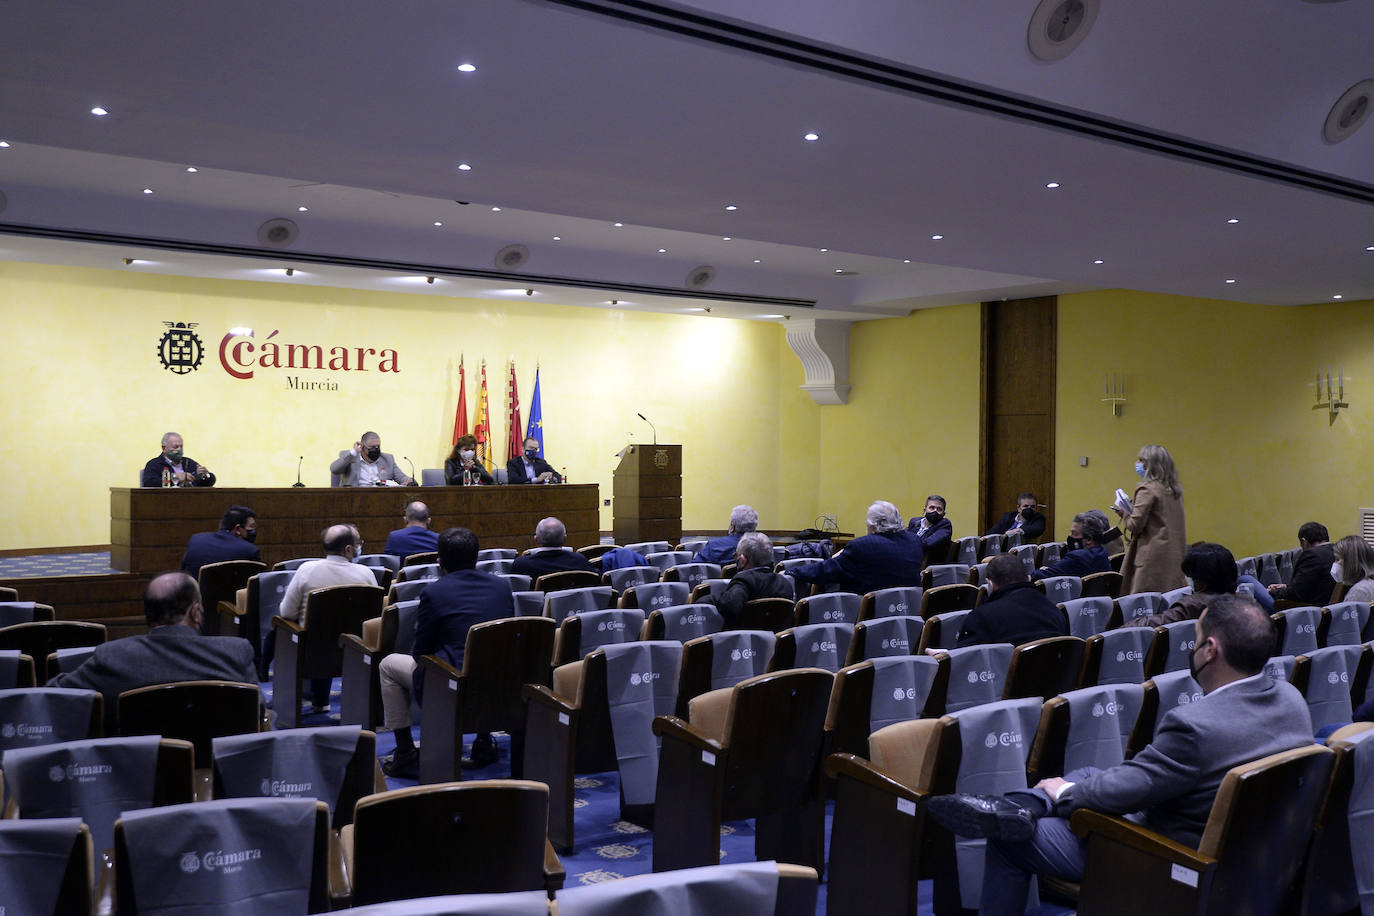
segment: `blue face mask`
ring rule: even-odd
[[[1137,461],[1134,466],[1134,469],[1137,475],[1142,478],[1145,476],[1145,467],[1143,463]]]

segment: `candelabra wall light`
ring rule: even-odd
[[[1338,413],[1341,409],[1348,408],[1349,404],[1344,399],[1344,390],[1343,367],[1338,364],[1337,382],[1334,387],[1329,369],[1325,374],[1325,383],[1323,387],[1323,373],[1319,370],[1316,375],[1316,384],[1317,402],[1312,409],[1325,409],[1328,413],[1328,425],[1333,425]]]
[[[1126,401],[1124,382],[1124,376],[1118,373],[1108,373],[1104,379],[1104,394],[1103,401],[1111,404],[1112,414],[1117,417],[1122,416],[1122,408]]]

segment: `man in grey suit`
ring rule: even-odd
[[[1066,818],[1079,807],[1124,816],[1181,844],[1196,848],[1223,777],[1230,768],[1313,742],[1312,722],[1301,694],[1287,682],[1275,682],[1262,670],[1276,643],[1272,622],[1249,596],[1229,594],[1216,597],[1196,623],[1196,643],[1189,669],[1204,693],[1203,699],[1170,710],[1161,720],[1150,745],[1128,761],[1102,772],[1087,768],[1042,781],[1031,791],[1003,796],[938,796],[931,799],[929,812],[936,822],[962,836],[988,838],[981,898],[984,916],[1024,912],[1031,875],[1045,874],[1077,882],[1083,875],[1085,842],[1071,832]]]
[[[330,473],[341,476],[341,486],[382,486],[392,482],[405,486],[415,486],[416,482],[399,468],[394,456],[381,450],[379,434],[369,430],[363,434],[350,451],[344,453],[330,465]]]
[[[251,643],[239,637],[210,637],[199,635],[203,611],[196,581],[183,572],[161,574],[151,581],[143,598],[148,634],[128,637],[99,645],[92,656],[72,672],[57,675],[49,681],[49,686],[93,690],[102,693],[106,735],[117,735],[117,699],[121,692],[141,687],[191,680],[222,680],[258,684]]]

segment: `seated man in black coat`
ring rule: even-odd
[[[1336,584],[1329,570],[1334,562],[1334,549],[1329,542],[1329,534],[1326,527],[1316,522],[1307,522],[1301,526],[1298,533],[1299,545],[1302,549],[1294,564],[1291,580],[1288,585],[1278,584],[1268,586],[1268,593],[1275,599],[1285,599],[1303,604],[1323,606],[1329,603]]]
[[[533,438],[526,438],[523,443],[523,455],[512,458],[507,462],[507,484],[546,483],[562,483],[562,478],[544,458],[539,455],[539,441]]]
[[[178,432],[166,432],[161,439],[161,454],[147,462],[141,474],[141,488],[161,487],[163,471],[168,472],[170,485],[175,486],[194,486],[213,487],[216,480],[215,475],[206,468],[183,454],[183,439]]]
[[[221,680],[258,684],[251,643],[239,637],[210,637],[199,635],[203,613],[197,581],[182,572],[161,574],[150,581],[143,600],[148,634],[122,638],[97,646],[94,654],[75,670],[55,676],[48,686],[99,691],[103,696],[105,734],[117,735],[117,701],[120,693],[136,688],[191,680]]]
[[[866,514],[866,535],[856,538],[829,559],[790,568],[789,574],[797,583],[799,597],[808,594],[812,585],[822,588],[831,585],[862,595],[879,589],[903,586],[917,586],[921,585],[923,548],[919,534],[913,529],[903,528],[900,514],[891,502],[880,500],[871,504]]]
[[[259,550],[254,544],[257,532],[256,514],[251,507],[235,505],[230,507],[222,517],[219,530],[215,532],[201,532],[191,536],[181,564],[181,571],[198,578],[201,567],[209,564],[232,560],[244,559],[257,561],[261,559]]]
[[[535,548],[514,560],[511,569],[511,573],[529,576],[532,584],[541,576],[552,573],[568,571],[595,571],[585,556],[565,546],[566,527],[558,518],[548,517],[538,522],[534,535]]]
[[[1034,493],[1026,492],[1018,496],[1017,506],[1015,510],[1005,513],[986,534],[1006,534],[1017,531],[1021,532],[1023,536],[1022,543],[1033,543],[1043,535],[1046,525],[1045,516],[1037,511],[1037,502]]]
[[[1111,562],[1104,543],[1107,526],[1105,516],[1089,511],[1075,516],[1071,525],[1070,534],[1066,544],[1068,551],[1055,563],[1037,569],[1031,573],[1032,581],[1055,576],[1068,576],[1081,577],[1094,573],[1111,571]]]
[[[738,565],[738,571],[723,591],[713,598],[703,598],[701,603],[714,604],[722,615],[725,630],[738,628],[745,603],[755,599],[779,597],[793,599],[794,587],[789,577],[773,572],[773,545],[767,535],[756,531],[741,535],[734,560]]]
[[[965,617],[956,642],[956,648],[979,644],[1010,643],[1014,646],[1048,637],[1069,635],[1066,617],[1050,599],[1032,584],[1019,557],[1004,554],[991,559],[985,575],[992,594]]]
[[[378,666],[386,726],[395,730],[396,750],[390,759],[383,761],[383,771],[390,776],[414,779],[418,773],[418,752],[411,730],[411,696],[422,702],[423,671],[417,666],[420,657],[433,654],[461,670],[469,629],[476,624],[515,616],[513,594],[503,578],[475,569],[480,542],[471,530],[454,526],[441,534],[438,543],[439,564],[444,575],[430,583],[421,593],[415,619],[415,634],[411,652],[388,654]],[[490,734],[477,736],[472,749],[473,766],[480,767],[495,761],[496,750]]]

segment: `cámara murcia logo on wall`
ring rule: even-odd
[[[163,321],[168,329],[163,335],[159,342],[157,353],[164,368],[180,376],[194,371],[199,367],[204,355],[203,342],[192,330],[199,325],[195,323]]]

